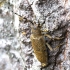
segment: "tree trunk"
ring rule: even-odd
[[[48,66],[42,69],[43,70],[70,70],[70,38],[70,9],[69,11],[70,1],[68,0],[19,0],[11,1],[13,0],[8,0],[4,2],[1,1],[0,4],[0,56],[1,54],[0,63],[0,70],[41,70],[40,64],[41,66],[41,64],[36,57],[34,52],[32,48],[30,37],[31,33],[31,22],[38,24],[39,24],[39,21],[41,25],[45,20],[45,22],[42,27],[42,29],[45,29],[49,31],[44,33],[47,34],[47,33],[52,36],[51,37],[55,38],[59,37],[60,38],[64,37],[63,39],[57,40],[55,39],[53,40],[49,38],[45,37],[45,41],[53,48],[60,45],[60,44],[64,44],[58,48],[53,51],[50,51],[48,47],[46,46],[48,50],[47,49],[48,57],[47,55],[48,61]],[[29,19],[29,23],[28,21]]]

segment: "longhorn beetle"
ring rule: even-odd
[[[41,63],[42,68],[47,66],[48,64],[48,57],[46,45],[47,45],[47,46],[51,51],[55,50],[61,46],[62,44],[63,46],[63,43],[57,46],[53,49],[52,48],[49,44],[45,42],[44,36],[46,36],[54,40],[55,39],[60,40],[58,39],[63,39],[65,37],[59,38],[57,37],[53,38],[49,35],[48,34],[44,35],[42,33],[43,30],[41,30],[42,26],[43,25],[37,24],[33,24],[35,25],[31,26],[31,31],[32,33],[30,37],[33,49],[34,49],[34,52],[37,58]]]
[[[47,66],[48,64],[48,57],[46,45],[47,45],[48,48],[52,51],[56,50],[57,49],[62,45],[65,43],[60,43],[62,44],[58,45],[54,48],[52,48],[49,44],[45,42],[45,40],[44,36],[48,37],[49,38],[54,40],[55,39],[59,40],[65,38],[63,37],[60,38],[58,37],[53,38],[53,37],[47,34],[42,35],[44,34],[42,32],[46,31],[47,32],[49,30],[42,30],[42,25],[46,22],[44,21],[41,25],[38,21],[38,24],[37,24],[34,22],[30,20],[29,20],[25,17],[22,18],[26,20],[25,21],[32,23],[31,28],[31,35],[30,36],[32,47],[37,58],[41,63],[41,67],[43,68]]]

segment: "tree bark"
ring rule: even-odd
[[[49,31],[44,33],[46,34],[47,33],[52,36],[51,37],[55,38],[56,37],[60,37],[58,38],[64,37],[63,39],[57,40],[55,39],[53,40],[49,38],[45,37],[45,41],[53,48],[56,48],[54,47],[58,46],[63,43],[64,44],[57,49],[53,51],[50,51],[46,45],[47,49],[48,57],[48,65],[47,67],[42,69],[43,70],[70,70],[70,7],[70,1],[68,0],[16,0],[14,1],[10,0],[3,3],[2,3],[0,2],[0,34],[0,54],[1,56],[0,61],[1,67],[0,65],[0,70],[32,70],[41,70],[40,64],[41,66],[41,64],[36,57],[34,52],[33,51],[31,44],[30,36],[31,34],[31,23],[27,21],[27,19],[34,23],[39,24],[38,21],[39,21],[41,25],[45,20],[45,22],[42,27],[42,29],[46,29]]]

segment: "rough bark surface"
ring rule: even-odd
[[[48,34],[52,36],[53,37],[64,37],[64,39],[60,40],[52,40],[46,37],[45,36],[45,41],[49,43],[51,46],[53,48],[62,43],[64,43],[61,47],[56,50],[53,51],[47,50],[48,54],[48,61],[49,65],[45,68],[42,70],[70,70],[70,7],[70,0],[15,0],[17,1],[10,0],[6,0],[6,2],[2,3],[1,4],[2,0],[0,2],[0,70],[40,70],[40,63],[35,56],[35,55],[32,48],[30,39],[31,31],[31,23],[24,19],[22,18],[25,17],[30,20],[37,23],[38,25],[38,19],[41,24],[44,20],[45,22],[43,26],[43,29],[48,29]],[[22,15],[24,17],[21,17]],[[46,47],[48,48],[47,45]],[[20,14],[21,16],[19,16]]]

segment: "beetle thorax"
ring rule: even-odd
[[[42,35],[41,32],[41,28],[39,27],[33,27],[31,30],[31,31],[33,35],[33,36],[37,37]]]

